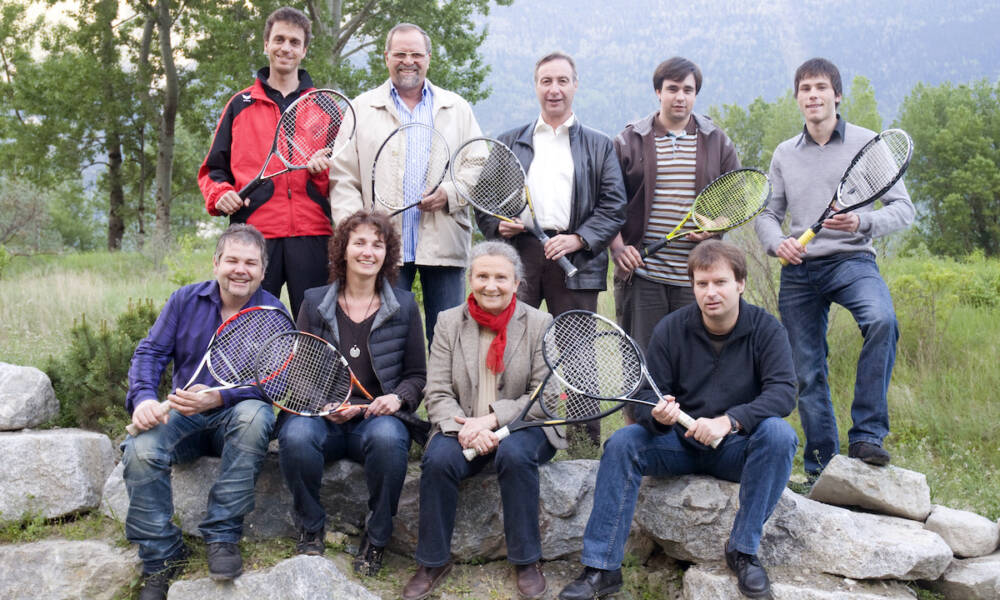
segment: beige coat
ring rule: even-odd
[[[372,207],[371,173],[375,156],[381,144],[401,123],[395,106],[390,95],[390,80],[382,85],[359,95],[353,102],[357,117],[357,129],[354,137],[345,149],[338,153],[330,170],[330,200],[334,225],[359,209]],[[467,267],[472,229],[468,205],[456,192],[448,176],[441,186],[448,196],[448,203],[445,209],[421,215],[419,237],[416,253],[416,264],[423,265]],[[482,135],[470,105],[457,94],[432,85],[433,99],[433,114],[434,128],[444,136],[452,153],[467,139]],[[402,215],[394,217],[397,227],[402,227]],[[386,210],[380,204],[377,209]]]
[[[469,313],[467,305],[462,305],[439,313],[430,352],[427,383],[424,391],[425,405],[433,427],[431,435],[441,432],[455,436],[461,427],[453,417],[471,415],[477,398],[479,345],[479,326]],[[519,416],[534,389],[541,383],[548,371],[542,355],[542,337],[552,317],[519,301],[507,329],[507,342],[504,354],[505,369],[498,379],[498,399],[491,407],[501,427]],[[545,427],[544,431],[550,443],[557,449],[566,448],[565,433],[562,427]],[[528,416],[535,419],[546,418],[537,403]]]

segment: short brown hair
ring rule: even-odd
[[[806,61],[796,69],[794,79],[793,96],[797,97],[799,84],[801,80],[807,77],[819,77],[824,76],[828,78],[834,91],[837,96],[842,96],[842,82],[841,75],[838,68],[829,60],[822,58],[813,58]],[[836,104],[839,106],[839,100]]]
[[[399,23],[392,28],[388,33],[386,37],[385,47],[385,51],[387,54],[390,50],[391,41],[395,33],[416,30],[421,34],[424,40],[427,56],[431,55],[432,47],[430,36],[420,26],[410,23]]]
[[[311,37],[311,23],[308,17],[303,13],[297,9],[286,6],[277,9],[270,14],[266,21],[264,31],[264,40],[268,42],[274,23],[279,22],[284,22],[289,23],[302,29],[304,33],[304,46],[308,47]]]
[[[376,281],[376,290],[381,291],[382,282],[387,281],[391,284],[395,282],[398,275],[401,249],[401,239],[387,214],[383,213],[372,213],[365,210],[359,210],[342,221],[335,230],[329,244],[328,258],[329,264],[329,283],[339,283],[342,287],[346,281],[346,262],[345,255],[350,236],[359,226],[366,225],[373,227],[385,245],[386,253]]]
[[[660,91],[664,80],[679,81],[683,81],[690,74],[694,74],[696,94],[699,93],[702,85],[702,73],[700,69],[696,64],[689,60],[681,57],[673,57],[660,63],[654,71],[653,78],[654,90]]]
[[[216,248],[213,258],[217,263],[221,258],[227,244],[230,240],[243,244],[255,246],[260,250],[262,268],[266,271],[268,260],[267,243],[264,237],[254,226],[244,223],[233,223],[219,236]]]
[[[742,282],[746,280],[747,268],[744,252],[737,246],[731,243],[716,239],[708,239],[698,244],[690,253],[688,259],[688,272],[689,280],[693,282],[695,271],[707,270],[719,263],[724,262],[730,266],[737,282]]]
[[[573,80],[577,81],[578,77],[574,59],[567,53],[560,51],[554,51],[540,58],[536,63],[534,69],[534,79],[536,82],[538,77],[537,74],[539,69],[542,65],[555,60],[566,60],[570,66],[573,73]]]

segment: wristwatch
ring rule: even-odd
[[[731,424],[731,429],[729,434],[738,434],[741,429],[739,422],[734,419],[731,415],[727,415],[728,418]]]

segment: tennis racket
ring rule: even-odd
[[[553,369],[556,375],[567,387],[587,397],[602,401],[623,401],[654,406],[658,403],[632,397],[644,380],[648,382],[658,399],[664,397],[650,375],[638,345],[613,321],[589,311],[573,310],[562,314],[556,319],[563,322],[558,328],[550,328],[546,335],[553,334],[554,340],[546,339],[543,344],[547,362]],[[694,425],[695,419],[682,411],[676,421],[689,430]],[[722,442],[720,438],[712,441],[711,445],[714,449]]]
[[[764,207],[770,196],[771,186],[766,174],[757,169],[745,168],[731,171],[723,174],[704,187],[694,200],[691,209],[679,224],[662,239],[641,250],[641,255],[644,259],[663,248],[674,238],[693,232],[684,226],[691,221],[697,232],[719,233],[733,229],[753,219]]]
[[[390,211],[391,217],[418,205],[424,197],[436,191],[448,171],[450,149],[444,136],[432,127],[419,123],[410,123],[397,128],[383,142],[376,153],[372,169],[372,190],[374,200]]]
[[[862,147],[851,161],[836,189],[830,204],[826,208],[820,218],[797,239],[804,247],[816,236],[823,227],[823,221],[833,216],[846,213],[871,204],[883,195],[903,176],[912,158],[913,144],[911,137],[902,129],[889,129],[879,134]],[[785,259],[780,258],[782,266],[790,263]]]
[[[339,92],[327,89],[319,89],[305,93],[290,104],[280,116],[270,152],[257,176],[237,193],[244,200],[267,180],[281,174],[291,171],[304,169],[311,158],[321,152],[325,152],[328,159],[332,159],[354,135],[356,124],[354,108],[348,99]],[[268,168],[275,156],[280,160],[279,170],[267,174]]]
[[[271,306],[253,306],[241,310],[225,321],[217,328],[198,367],[183,389],[188,389],[198,378],[203,368],[208,367],[209,374],[222,385],[201,390],[198,393],[255,385],[254,366],[257,354],[271,336],[294,328],[294,322],[283,308]],[[157,408],[160,416],[170,411],[170,401],[162,401]],[[126,428],[127,432],[134,436],[142,431],[131,422]]]
[[[514,153],[500,141],[490,138],[478,137],[466,141],[455,153],[451,161],[451,177],[458,193],[477,210],[513,224],[520,218],[527,228],[543,245],[550,239],[537,224],[524,169]],[[574,276],[578,269],[563,255],[557,262],[564,269],[568,277]]]

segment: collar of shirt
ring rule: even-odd
[[[314,87],[311,77],[304,69],[298,69],[299,86],[295,90],[286,96],[279,91],[270,86],[268,83],[270,72],[270,67],[262,67],[257,73],[257,77],[266,95],[279,106],[280,111],[283,113],[291,103],[305,92],[305,91]]]
[[[411,110],[401,98],[390,78],[390,96],[404,124],[411,122],[415,119],[419,119],[419,114],[422,107],[431,108],[433,100],[433,92],[428,81],[425,78],[421,93],[421,101]],[[404,120],[409,116],[410,120]],[[428,122],[424,124],[432,124]]]
[[[544,123],[541,117],[537,120],[533,132],[534,155],[527,174],[528,187],[531,191],[533,204],[537,223],[542,230],[569,231],[573,196],[574,166],[569,131],[575,122],[575,116],[571,115],[565,122],[554,128]]]
[[[838,138],[841,143],[845,140],[846,122],[838,113],[837,118],[837,123],[831,135],[830,139],[827,143],[833,142]],[[815,145],[818,145],[809,133],[807,128],[804,124],[803,129],[802,136],[799,143],[811,143]]]
[[[698,127],[695,118],[691,115],[682,135],[677,135],[666,129],[658,117],[653,119],[652,130],[655,138],[656,137],[670,136],[676,138],[683,138],[690,135],[696,135],[698,132]]]
[[[558,126],[554,128],[547,124],[540,115],[536,122],[535,126],[533,130],[533,135],[537,135],[539,132],[557,136],[564,133],[567,135],[570,128],[576,123],[575,114],[571,114],[569,118]]]

